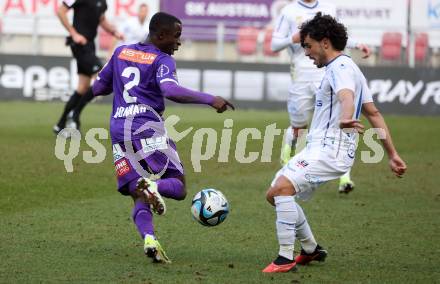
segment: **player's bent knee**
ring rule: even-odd
[[[273,204],[274,197],[279,196],[292,196],[296,194],[296,192],[295,188],[291,182],[286,177],[282,176],[280,176],[277,180],[274,185],[269,188],[266,194],[266,199],[267,199],[269,203]]]
[[[271,187],[267,190],[266,195],[266,199],[270,204],[274,205],[274,194],[272,190],[272,187]]]
[[[82,96],[87,92],[88,88],[89,87],[78,87],[76,90],[77,93],[81,96]]]

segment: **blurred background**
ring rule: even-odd
[[[289,58],[286,51],[274,54],[270,49],[272,25],[283,6],[291,1],[285,0],[222,0],[216,1],[194,0],[107,0],[108,8],[106,16],[119,27],[126,19],[135,17],[141,3],[148,4],[148,17],[159,11],[169,12],[183,20],[183,45],[175,56],[178,62],[178,75],[182,85],[233,99],[242,107],[259,108],[284,108],[289,81]],[[327,0],[336,4],[338,18],[348,27],[350,36],[355,41],[368,44],[374,52],[369,59],[361,59],[361,52],[346,50],[364,70],[374,95],[382,110],[389,113],[422,114],[439,114],[440,96],[440,0],[371,0],[367,1]],[[64,45],[66,33],[55,14],[61,0],[0,0],[0,100],[20,99],[44,101],[59,100],[65,101],[76,84],[76,67],[71,58],[70,49]],[[100,29],[96,42],[98,53],[105,60],[113,47],[113,38]]]

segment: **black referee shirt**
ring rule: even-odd
[[[99,23],[100,17],[104,14],[107,9],[107,5],[106,0],[63,0],[63,4],[69,8],[73,8],[74,12],[73,21],[73,26],[77,31],[77,32],[86,37],[88,41],[93,41],[97,34],[97,30]]]

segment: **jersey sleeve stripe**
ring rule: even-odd
[[[178,85],[180,84],[177,82],[177,81],[170,78],[167,78],[160,80],[161,85],[163,82],[173,82]]]
[[[361,90],[359,98],[357,105],[356,114],[355,118],[358,119],[359,119],[361,107],[362,105],[362,90]]]
[[[330,89],[330,103],[329,118],[326,128],[324,136],[324,140],[327,136],[327,133],[329,129],[331,120],[332,119],[332,115],[333,99],[333,89]]]
[[[329,120],[327,125],[327,129],[329,128],[330,122],[332,118],[332,114],[333,100],[333,90],[331,90],[330,99],[330,107],[329,116]]]
[[[284,19],[284,15],[282,15],[282,18],[280,20],[276,29],[277,33],[279,31],[282,23],[283,23]]]

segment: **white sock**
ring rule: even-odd
[[[280,245],[279,252],[279,256],[282,256],[290,260],[293,260],[294,252],[294,245]]]
[[[277,196],[274,198],[275,202],[276,213],[277,215],[276,226],[278,241],[280,246],[279,255],[291,260],[293,260],[294,250],[294,244],[296,236],[295,229],[295,225],[297,222],[298,216],[298,212],[297,208],[296,203],[293,196]]]
[[[296,203],[297,210],[298,214],[298,220],[296,224],[296,235],[302,247],[306,253],[311,253],[316,249],[317,243],[314,237],[312,232],[305,215],[300,205]]]

